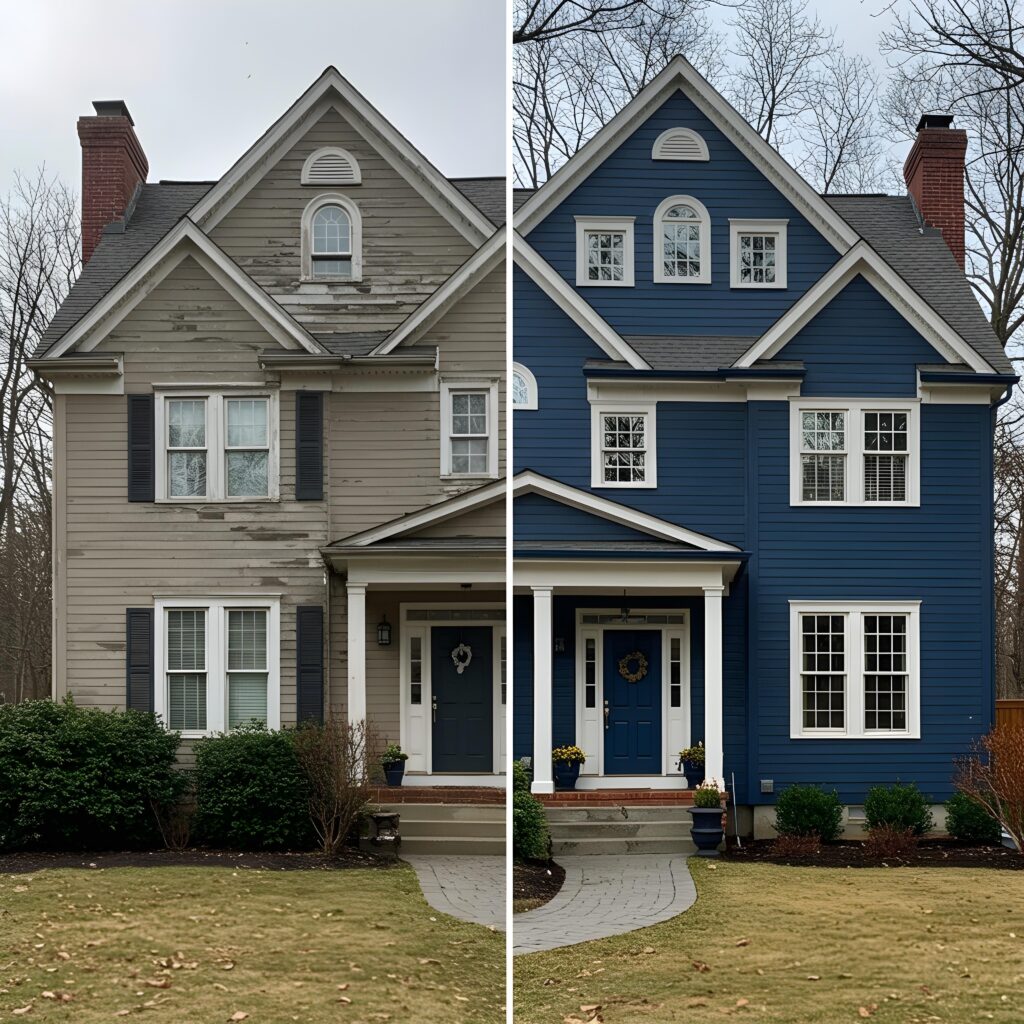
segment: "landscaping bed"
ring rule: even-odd
[[[742,848],[731,847],[722,857],[727,860],[799,865],[803,867],[842,868],[877,868],[882,866],[990,868],[1010,870],[1024,870],[1024,857],[1015,851],[998,844],[984,845],[962,843],[952,840],[935,839],[921,841],[914,851],[905,855],[888,857],[881,861],[870,853],[862,842],[839,842],[823,844],[817,853],[806,857],[780,856],[774,850],[774,840],[745,841]]]
[[[551,900],[560,890],[563,884],[565,875],[564,868],[552,861],[546,864],[532,861],[515,861],[513,867],[513,913],[520,913],[540,907]]]

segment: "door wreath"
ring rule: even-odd
[[[633,651],[622,658],[618,664],[618,670],[621,677],[629,683],[636,683],[646,676],[649,664],[645,655],[639,651]]]
[[[451,658],[456,668],[457,673],[461,675],[470,664],[473,656],[471,647],[464,643],[459,643],[451,652]]]

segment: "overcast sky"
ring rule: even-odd
[[[0,35],[0,191],[7,192],[15,169],[31,171],[43,163],[79,189],[80,151],[75,126],[78,116],[91,113],[93,99],[125,99],[150,165],[150,179],[217,179],[331,63],[448,176],[501,175],[506,164],[506,0],[303,0],[298,4],[249,0],[4,0],[3,31]]]

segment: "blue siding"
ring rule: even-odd
[[[650,534],[640,532],[625,525],[607,520],[582,510],[571,507],[536,494],[529,494],[516,498],[514,512],[514,540],[613,541],[627,541],[650,540]]]

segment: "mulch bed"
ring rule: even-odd
[[[881,860],[870,856],[861,842],[840,842],[823,845],[817,855],[805,858],[776,856],[773,851],[774,840],[759,840],[751,842],[744,841],[742,849],[730,848],[722,857],[727,860],[754,861],[805,867],[876,867],[883,866],[991,868],[1015,870],[1024,870],[1024,856],[1001,845],[969,845],[950,840],[926,840],[921,842],[914,853],[906,857]]]
[[[513,866],[513,899],[546,902],[550,901],[560,890],[564,882],[565,872],[564,868],[552,861],[547,864],[516,861]]]
[[[329,870],[386,867],[394,865],[394,859],[365,854],[355,850],[348,850],[335,857],[326,857],[316,852],[243,852],[195,848],[182,851],[156,850],[89,852],[85,853],[63,852],[21,852],[0,854],[0,874],[20,874],[55,868],[81,868],[90,869],[136,867],[221,867],[235,869],[280,870]]]

